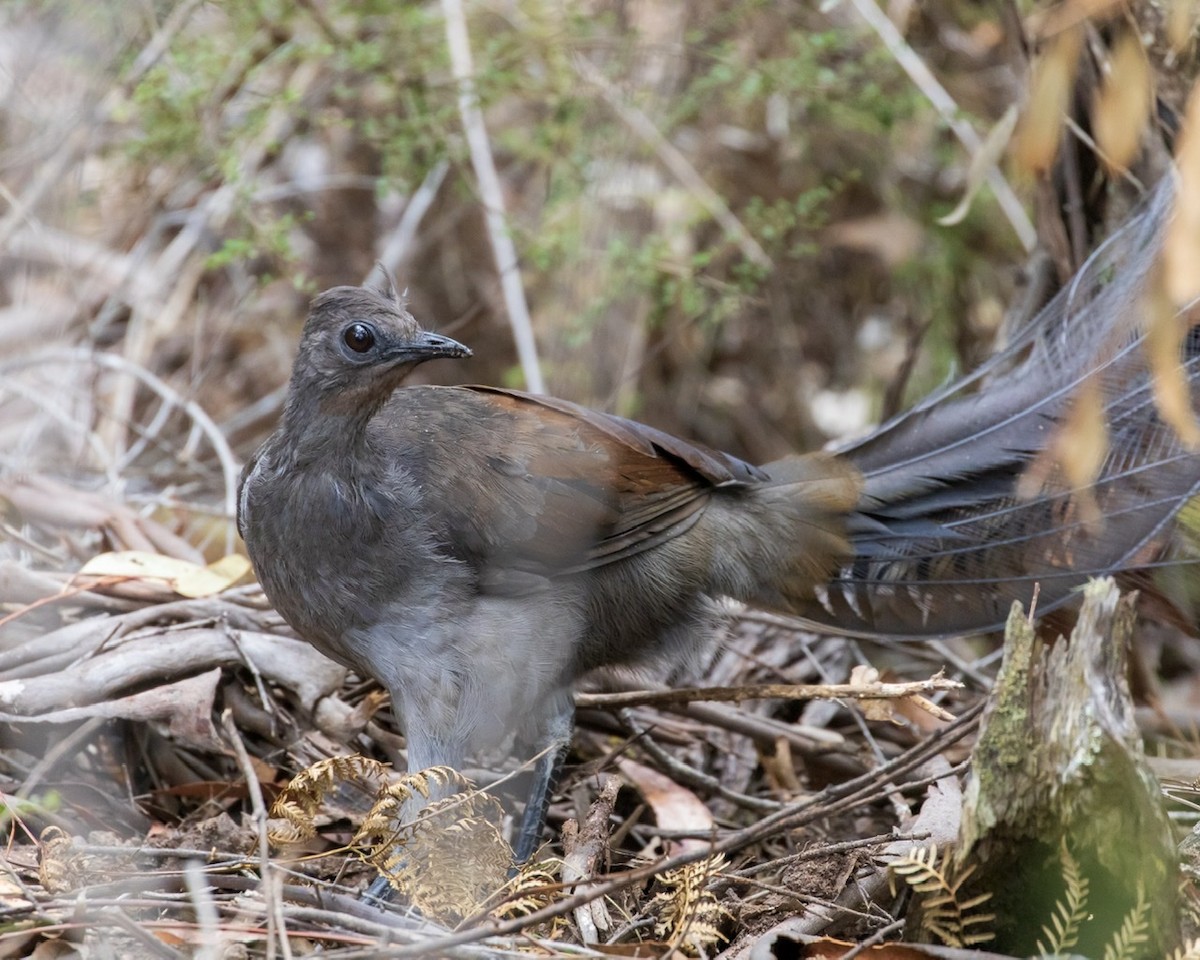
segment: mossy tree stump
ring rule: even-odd
[[[1164,957],[1179,937],[1178,857],[1159,786],[1145,764],[1126,677],[1127,651],[1134,623],[1132,597],[1122,598],[1111,578],[1087,585],[1080,615],[1069,641],[1043,644],[1019,604],[1015,604],[1007,624],[1004,662],[988,705],[972,765],[955,868],[974,867],[967,894],[991,892],[986,911],[995,914],[993,949],[1020,956],[1042,952],[1074,952],[1097,958],[1136,934],[1115,956]],[[1073,912],[1077,942],[1057,942],[1055,916],[1069,928]]]

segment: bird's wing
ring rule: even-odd
[[[766,475],[748,463],[636,423],[559,400],[494,387],[421,387],[399,389],[380,423],[393,445],[412,440],[404,459],[415,471],[431,515],[444,518],[446,545],[461,558],[494,572],[507,570],[549,577],[598,567],[651,548],[684,532],[697,520],[715,489],[762,481]]]

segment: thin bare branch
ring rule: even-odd
[[[527,388],[533,393],[545,393],[545,387],[538,359],[532,325],[519,268],[518,255],[506,222],[503,194],[475,86],[469,35],[462,0],[441,0],[453,73],[459,89],[459,109],[484,210],[487,228],[508,316]]]
[[[909,45],[895,25],[873,0],[850,0],[855,10],[877,35],[888,51],[934,108],[970,154],[974,156],[984,149],[983,141],[964,117],[957,104],[924,62]],[[1023,206],[999,168],[993,163],[985,176],[1001,208],[1026,251],[1030,252],[1037,246],[1037,233]]]

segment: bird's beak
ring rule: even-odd
[[[437,333],[422,331],[417,338],[396,345],[390,352],[392,360],[396,362],[420,362],[440,358],[464,358],[472,356],[472,351],[464,345],[453,339]]]

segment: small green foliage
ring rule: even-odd
[[[813,233],[828,223],[828,205],[837,188],[830,184],[819,184],[795,197],[784,198],[768,201],[760,197],[751,198],[743,213],[743,222],[769,253],[798,258],[811,255],[816,247]],[[793,241],[789,247],[784,244],[789,240]]]
[[[55,790],[51,789],[26,798],[21,798],[6,796],[0,804],[0,826],[7,827],[11,821],[32,818],[42,818],[59,813],[62,808],[61,795]]]

